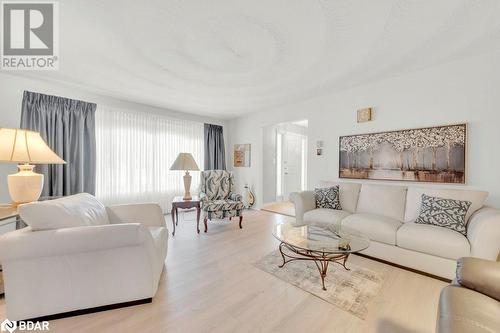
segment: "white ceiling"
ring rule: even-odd
[[[91,91],[123,99],[181,111],[228,118],[384,78],[468,56],[500,50],[500,0],[203,0],[121,0],[60,0],[60,70],[56,72],[36,72],[21,74],[75,84]]]

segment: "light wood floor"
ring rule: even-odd
[[[285,201],[283,202],[275,202],[267,204],[262,207],[262,210],[269,212],[277,213],[280,214],[292,217],[295,217],[295,207],[293,203],[289,201]]]
[[[434,332],[437,306],[440,291],[446,283],[357,256],[350,256],[349,261],[384,273],[386,278],[382,290],[370,306],[367,320],[362,320],[314,296],[254,267],[253,263],[276,248],[278,244],[271,235],[272,224],[276,222],[292,221],[291,217],[260,211],[252,211],[245,214],[244,229],[240,230],[235,222],[224,224],[209,224],[209,234],[196,235],[194,217],[189,214],[185,216],[185,221],[180,221],[174,238],[170,237],[167,261],[158,292],[152,304],[143,305],[53,321],[49,324],[52,332],[378,332],[382,333],[401,332]],[[5,316],[5,301],[0,298],[0,322]],[[172,221],[167,217],[169,228]]]

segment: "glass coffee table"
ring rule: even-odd
[[[283,259],[283,264],[279,266],[281,268],[289,262],[297,260],[305,260],[314,261],[321,277],[323,290],[326,290],[325,285],[325,279],[330,262],[340,264],[347,270],[346,262],[350,254],[362,251],[369,247],[370,241],[367,237],[354,230],[336,225],[322,227],[306,225],[299,226],[289,223],[275,225],[273,231],[273,236],[280,241],[279,249]]]

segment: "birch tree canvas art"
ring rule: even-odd
[[[366,134],[340,137],[339,177],[344,178],[411,181],[445,183],[465,183],[466,169],[467,124],[454,125]]]

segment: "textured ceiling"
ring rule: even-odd
[[[39,72],[22,74],[75,84],[91,91],[124,99],[187,112],[224,117],[230,117],[287,103],[468,56],[500,50],[500,0],[208,0],[150,0],[144,1],[60,0],[60,70],[56,72]]]

